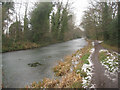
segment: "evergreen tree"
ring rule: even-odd
[[[42,41],[46,38],[45,35],[45,34],[49,32],[49,23],[50,25],[49,18],[50,14],[52,10],[52,6],[53,6],[51,2],[41,2],[37,4],[35,9],[32,11],[31,16],[31,21],[30,19],[31,23],[33,32],[33,35],[32,39],[33,37],[33,42],[37,42]]]

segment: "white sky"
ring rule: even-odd
[[[87,7],[88,7],[89,3],[88,5],[88,0],[73,0],[74,2],[73,6],[74,8],[74,14],[76,18],[75,23],[77,25],[79,25],[82,19],[83,13],[84,15],[83,10],[84,12]]]
[[[88,5],[88,0],[69,0],[69,2],[73,2],[72,7],[73,9],[72,10],[75,16],[76,21],[75,19],[75,25],[77,25],[77,27],[80,23],[82,19],[83,13],[83,12],[86,8]],[[18,2],[22,2],[24,3],[21,5],[25,5],[24,4],[26,1],[29,2],[30,2],[29,5],[29,9],[28,13],[30,11],[33,6],[33,4],[31,3],[37,2],[35,1],[39,1],[37,0],[14,0],[15,2],[20,3]],[[18,14],[19,12],[20,11],[20,12],[21,16],[23,16],[25,11],[25,7],[24,6],[20,7],[22,8],[19,10],[18,8],[21,6],[19,4],[15,4],[15,9],[17,12]],[[64,3],[68,0],[59,0],[64,2]],[[51,1],[49,0],[39,0],[40,1]],[[57,0],[56,0],[54,1],[59,1]],[[23,17],[20,18],[22,19]],[[14,16],[14,18],[15,18],[15,17]]]

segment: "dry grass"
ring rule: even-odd
[[[111,46],[107,44],[103,43],[100,44],[104,47],[104,48],[118,52],[120,51],[120,49],[116,46]]]
[[[12,51],[23,50],[35,48],[39,47],[41,46],[37,44],[32,42],[26,41],[27,42],[21,41],[13,43],[13,45],[8,47],[4,46],[2,48],[2,52],[7,52]]]
[[[67,56],[64,58],[64,62],[61,61],[57,63],[59,64],[53,68],[53,72],[54,71],[56,76],[62,76],[69,72],[70,69],[72,56]]]
[[[26,86],[26,88],[68,88],[72,86],[73,84],[77,82],[81,82],[82,84],[82,79],[80,75],[81,74],[77,74],[73,72],[68,74],[67,74],[64,76],[63,76],[61,80],[57,80],[57,79],[52,80],[48,78],[44,78],[42,82],[38,82],[37,84],[37,82],[33,82],[30,86]]]
[[[68,73],[64,76],[62,77],[61,81],[58,85],[58,88],[68,88],[76,82],[78,82],[78,81],[82,83],[82,79],[80,75],[81,74],[77,74],[74,72],[70,73]]]

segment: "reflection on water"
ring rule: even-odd
[[[3,56],[3,73],[4,73],[3,77],[3,81],[4,87],[15,88],[23,88],[25,85],[30,83],[34,81],[38,81],[43,79],[45,77],[49,78],[53,78],[54,76],[54,74],[52,70],[53,66],[55,66],[57,63],[57,61],[61,60],[64,56],[70,54],[74,53],[77,49],[83,48],[87,43],[84,39],[85,38],[80,38],[82,39],[76,39],[68,41],[63,43],[59,43],[52,45],[50,45],[46,47],[38,48],[30,50],[25,50],[12,52],[4,53]],[[38,65],[37,67],[31,67],[27,64],[34,63],[35,63],[38,62],[42,65]]]

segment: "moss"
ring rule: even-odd
[[[81,77],[87,77],[87,73],[83,71],[80,71]]]
[[[90,55],[90,53],[87,53],[83,56],[82,56],[81,60],[84,61],[84,64],[89,64],[89,61],[87,60]]]
[[[104,62],[107,58],[107,56],[105,52],[101,52],[99,55],[99,57],[100,61]]]
[[[118,55],[118,59],[120,59],[120,55]]]
[[[74,83],[69,87],[71,88],[82,88],[82,83],[80,82],[76,82]],[[81,89],[81,90],[82,90],[83,89]]]

